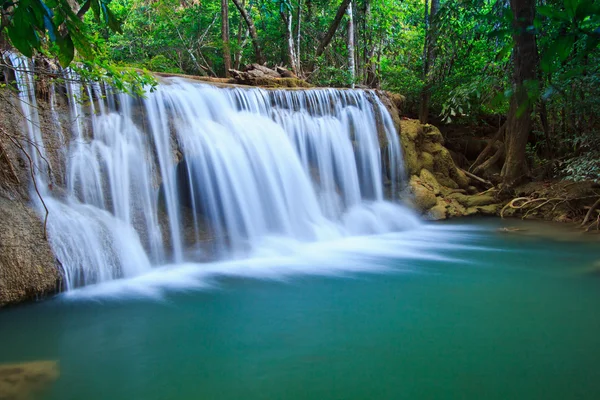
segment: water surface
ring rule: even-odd
[[[0,311],[0,363],[48,359],[60,361],[61,377],[43,398],[52,400],[217,399],[600,399],[600,276],[589,273],[600,260],[598,241],[582,241],[572,235],[544,236],[526,233],[541,231],[536,227],[520,233],[500,233],[498,219],[464,223],[440,224],[408,232],[309,245],[281,242],[268,243],[258,259],[214,264],[169,266],[141,278],[84,289],[44,303]]]

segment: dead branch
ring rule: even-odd
[[[461,168],[456,167],[458,169],[464,173],[467,176],[479,182],[489,186],[492,187],[494,186],[492,182],[486,180],[476,175]]]

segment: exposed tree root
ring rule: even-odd
[[[591,207],[588,211],[581,225],[582,227],[585,226],[588,221],[592,216],[592,215],[597,208],[600,207],[600,198],[598,198],[598,199]],[[600,215],[599,213],[599,217],[600,219]],[[588,229],[589,231],[589,226]]]

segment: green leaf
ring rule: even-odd
[[[91,1],[91,6],[94,16],[95,20],[98,22],[100,22],[100,18],[101,14],[100,9],[100,5],[98,1],[96,0],[89,0],[87,1]]]
[[[24,55],[27,57],[33,57],[33,49],[28,39],[23,34],[23,28],[18,26],[12,25],[8,27],[8,35],[12,45],[16,48]]]
[[[543,5],[536,8],[538,13],[551,19],[566,21],[564,22],[570,21],[570,19],[567,13],[561,10],[559,10],[551,6]]]
[[[103,9],[104,9],[107,22],[111,30],[118,33],[123,33],[121,27],[121,23],[118,19],[112,12],[110,9],[104,6]]]
[[[564,0],[565,10],[570,19],[572,19],[575,17],[577,8],[579,4],[579,0]]]
[[[573,35],[559,36],[555,41],[551,43],[548,49],[543,54],[540,64],[542,71],[547,72],[552,72],[556,70],[557,66],[555,61],[563,62],[570,56],[575,40],[575,36]]]
[[[502,60],[508,55],[512,52],[514,46],[512,40],[511,42],[503,47],[497,54],[495,58],[495,61],[498,62]]]
[[[58,58],[60,63],[62,67],[67,67],[72,61],[74,57],[74,45],[71,37],[67,35],[66,37],[59,40],[57,42],[59,49]]]

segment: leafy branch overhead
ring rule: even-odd
[[[59,60],[60,64],[65,67],[72,62],[76,50],[83,59],[90,60],[94,58],[96,54],[95,45],[88,34],[88,28],[82,19],[91,8],[96,22],[107,27],[114,32],[121,32],[121,23],[108,6],[111,0],[86,0],[78,10],[74,10],[68,0],[0,0],[0,7],[3,14],[1,31],[5,28],[12,45],[27,57],[32,57],[35,51],[48,51]]]

